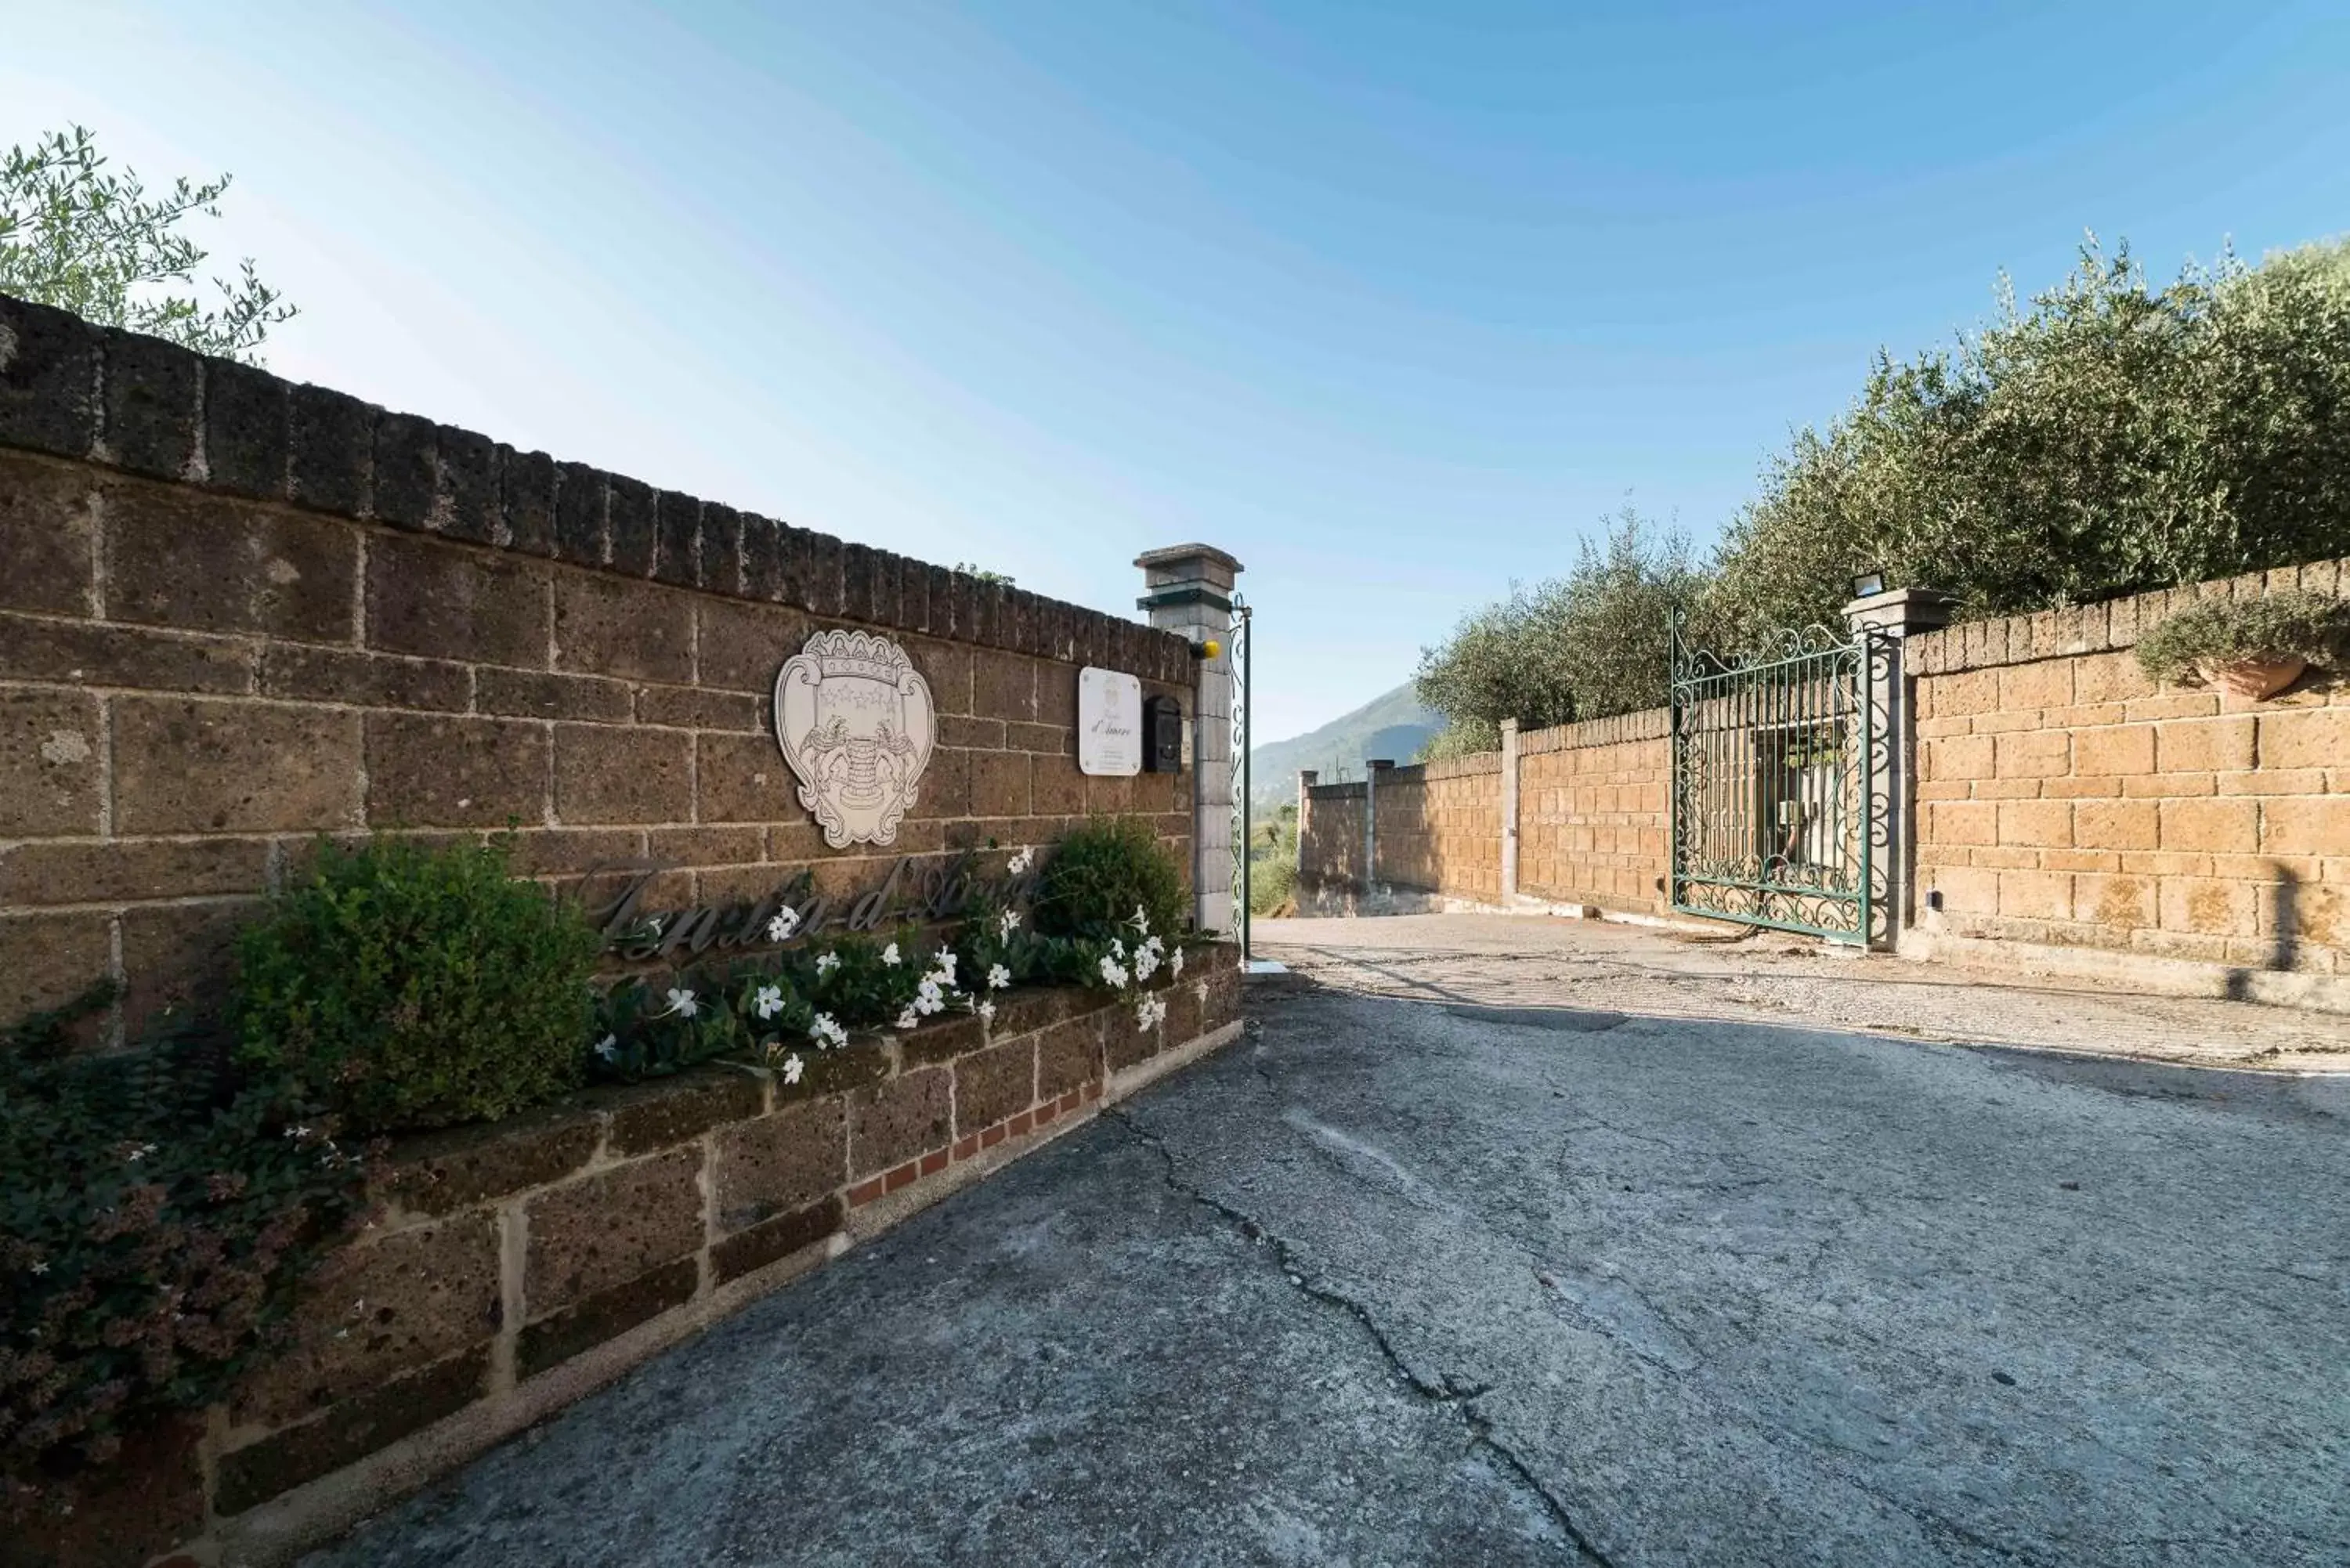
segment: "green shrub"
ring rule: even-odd
[[[1269,854],[1257,859],[1252,864],[1250,884],[1250,908],[1252,915],[1269,918],[1295,912],[1294,902],[1298,867],[1295,846],[1293,842],[1284,853]]]
[[[2164,620],[2137,642],[2135,652],[2142,669],[2156,681],[2173,682],[2195,679],[2201,663],[2293,657],[2322,666],[2338,659],[2350,634],[2350,602],[2297,591],[2243,601],[2206,600]]]
[[[1073,938],[1100,936],[1131,925],[1139,909],[1151,932],[1171,940],[1187,927],[1187,899],[1179,867],[1148,824],[1139,819],[1096,817],[1073,831],[1056,846],[1044,867],[1035,913],[1038,929],[1043,935]]]
[[[1272,822],[1253,832],[1249,887],[1251,914],[1263,918],[1295,913],[1294,902],[1299,852],[1296,807],[1284,805]]]
[[[234,1012],[242,1060],[254,1070],[283,1070],[343,1111],[355,1129],[380,1131],[499,1118],[577,1083],[590,1037],[592,971],[601,942],[577,911],[508,874],[510,841],[427,850],[403,841],[378,839],[354,851],[322,843],[317,873],[305,884],[276,898],[266,919],[240,939]]]
[[[133,1052],[109,1056],[59,1056],[49,1049],[59,1013],[28,1021],[0,1037],[0,1521],[70,1505],[78,1480],[112,1457],[122,1435],[216,1399],[276,1342],[302,1277],[352,1229],[363,1211],[364,1162],[335,1140],[332,1119],[284,1075],[255,1078],[234,1069],[228,1040],[193,1026]],[[102,1008],[111,992],[101,985],[85,1000]]]

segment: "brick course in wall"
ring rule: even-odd
[[[126,1003],[88,1033],[93,1044],[130,1040],[160,1008],[216,989],[229,936],[324,834],[518,830],[525,869],[563,886],[617,858],[656,858],[676,868],[648,892],[648,908],[763,896],[809,867],[822,892],[864,891],[899,857],[1048,841],[1090,812],[1147,815],[1188,869],[1191,830],[1188,774],[1087,779],[1076,765],[1076,671],[1087,663],[1128,670],[1191,709],[1192,659],[1183,640],[1144,626],[650,486],[0,296],[0,940],[16,961],[0,979],[0,1020],[63,1001],[108,972],[130,982]],[[816,628],[872,628],[898,639],[931,686],[940,740],[895,845],[827,851],[768,727],[775,674]]]
[[[805,1272],[1234,1033],[1242,990],[1235,947],[1196,948],[1180,981],[1162,971],[1154,990],[1170,1006],[1164,1023],[1140,1031],[1130,1008],[1095,992],[1043,989],[1007,995],[992,1026],[967,1015],[817,1057],[795,1086],[762,1069],[717,1064],[642,1085],[590,1092],[505,1123],[415,1137],[390,1151],[381,1186],[382,1217],[363,1238],[331,1258],[306,1293],[289,1348],[197,1421],[149,1436],[74,1516],[20,1543],[35,1561],[86,1568],[132,1568],[177,1547],[225,1562],[279,1561],[760,1293]]]
[[[1917,886],[1941,904],[1919,917],[1928,929],[1964,937],[2123,952],[2247,971],[2350,974],[2350,683],[2323,673],[2261,702],[2210,690],[2155,687],[2129,652],[2142,632],[2193,603],[2302,589],[2333,596],[2350,588],[2350,563],[2325,562],[2048,614],[1976,622],[1912,639],[1908,654],[1915,691]]]

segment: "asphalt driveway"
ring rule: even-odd
[[[1491,959],[1422,936],[1399,961],[1327,948],[1311,929],[1274,929],[1305,975],[1253,986],[1251,1037],[629,1376],[308,1560],[319,1568],[882,1563],[2344,1564],[2350,1543],[2350,1079],[2088,1058],[1855,1032],[1804,1018],[1707,1017],[1669,974],[1601,1006],[1570,984],[1491,984]],[[2275,1027],[2307,1044],[2308,1022],[2274,1014]],[[2215,1014],[2259,1033],[2259,1009]]]

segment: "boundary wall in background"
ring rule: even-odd
[[[2156,689],[2130,653],[2140,633],[2192,603],[2301,590],[2350,597],[2350,562],[2330,561],[2044,614],[1983,620],[1911,635],[1900,644],[1902,787],[1895,792],[1898,927],[1893,943],[1904,955],[2116,980],[2145,990],[2234,996],[2350,1012],[2350,679],[2321,670],[2262,702],[2202,689]],[[1664,708],[1506,737],[1504,751],[1432,765],[1374,771],[1376,832],[1365,833],[1365,783],[1302,789],[1298,905],[1304,913],[1482,908],[1676,921],[1664,892],[1670,857],[1670,713]]]

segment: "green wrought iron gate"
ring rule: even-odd
[[[1887,722],[1880,711],[1887,649],[1871,631],[1846,641],[1822,628],[1784,636],[1751,659],[1734,662],[1685,646],[1679,622],[1673,628],[1670,692],[1671,770],[1669,905],[1679,911],[1865,945],[1878,932],[1884,915],[1880,879],[1888,867]]]

